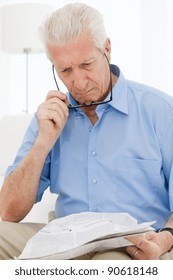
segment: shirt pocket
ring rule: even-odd
[[[147,205],[151,205],[151,203],[155,203],[156,199],[157,188],[159,184],[160,176],[160,171],[161,165],[159,161],[151,160],[146,160],[134,158],[117,158],[114,162],[114,175],[115,189],[116,199],[125,203],[133,205],[140,207],[147,207]]]

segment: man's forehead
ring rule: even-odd
[[[78,51],[80,50],[73,48],[71,50],[63,49],[64,48],[60,49],[55,47],[53,48],[51,48],[50,53],[51,59],[54,65],[55,65],[59,68],[64,68],[74,65],[79,65],[84,63],[88,63],[93,61],[97,58],[98,54],[98,49],[91,49]]]
[[[87,57],[79,57],[76,59],[69,59],[69,60],[67,59],[63,61],[64,60],[58,60],[57,59],[56,64],[59,69],[62,68],[67,68],[75,66],[79,66],[83,64],[92,63],[97,58],[96,54],[95,56],[91,56],[91,55]]]
[[[91,36],[88,32],[86,32],[78,38],[71,40],[66,43],[62,45],[48,45],[48,50],[50,54],[51,57],[62,57],[67,58],[71,56],[76,57],[86,57],[86,59],[89,59],[89,54],[93,52],[93,51],[97,49]]]

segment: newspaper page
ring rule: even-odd
[[[136,219],[126,213],[105,213],[83,212],[82,213],[74,214],[61,218],[56,219],[49,223],[29,240],[18,259],[70,259],[92,251],[98,251],[130,245],[131,243],[124,238],[125,235],[142,233],[149,230],[154,230],[151,226],[156,221],[138,224]]]

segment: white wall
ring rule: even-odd
[[[141,10],[142,12],[142,27],[141,31],[142,37],[142,61],[141,65],[142,71],[142,79],[144,83],[148,83],[158,87],[162,89],[167,89],[167,54],[166,50],[167,46],[167,1],[159,0],[146,0],[142,2]]]
[[[70,2],[85,2],[99,9],[104,15],[108,35],[111,39],[112,43],[112,61],[119,66],[127,78],[152,85],[168,92],[173,95],[172,75],[173,73],[173,41],[172,37],[173,31],[173,0],[100,0],[72,1],[68,0],[32,1],[13,1],[8,0],[6,1],[0,0],[0,6],[10,3],[23,2],[32,2],[52,4],[56,8]],[[25,59],[24,55],[16,55],[0,53],[0,116],[7,113],[9,114],[21,113],[25,107]],[[39,103],[43,101],[49,89],[54,89],[55,87],[52,76],[50,63],[44,54],[32,54],[29,58],[29,112],[35,111]]]

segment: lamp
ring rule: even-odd
[[[28,105],[29,98],[28,93],[28,83],[29,79],[28,74],[28,55],[31,53],[40,53],[44,51],[40,41],[38,37],[38,28],[46,15],[52,11],[52,7],[50,5],[33,3],[19,3],[21,4],[6,5],[1,8],[1,49],[3,52],[21,54],[21,53],[25,54],[26,58],[26,98],[25,113],[28,113],[29,103]]]

